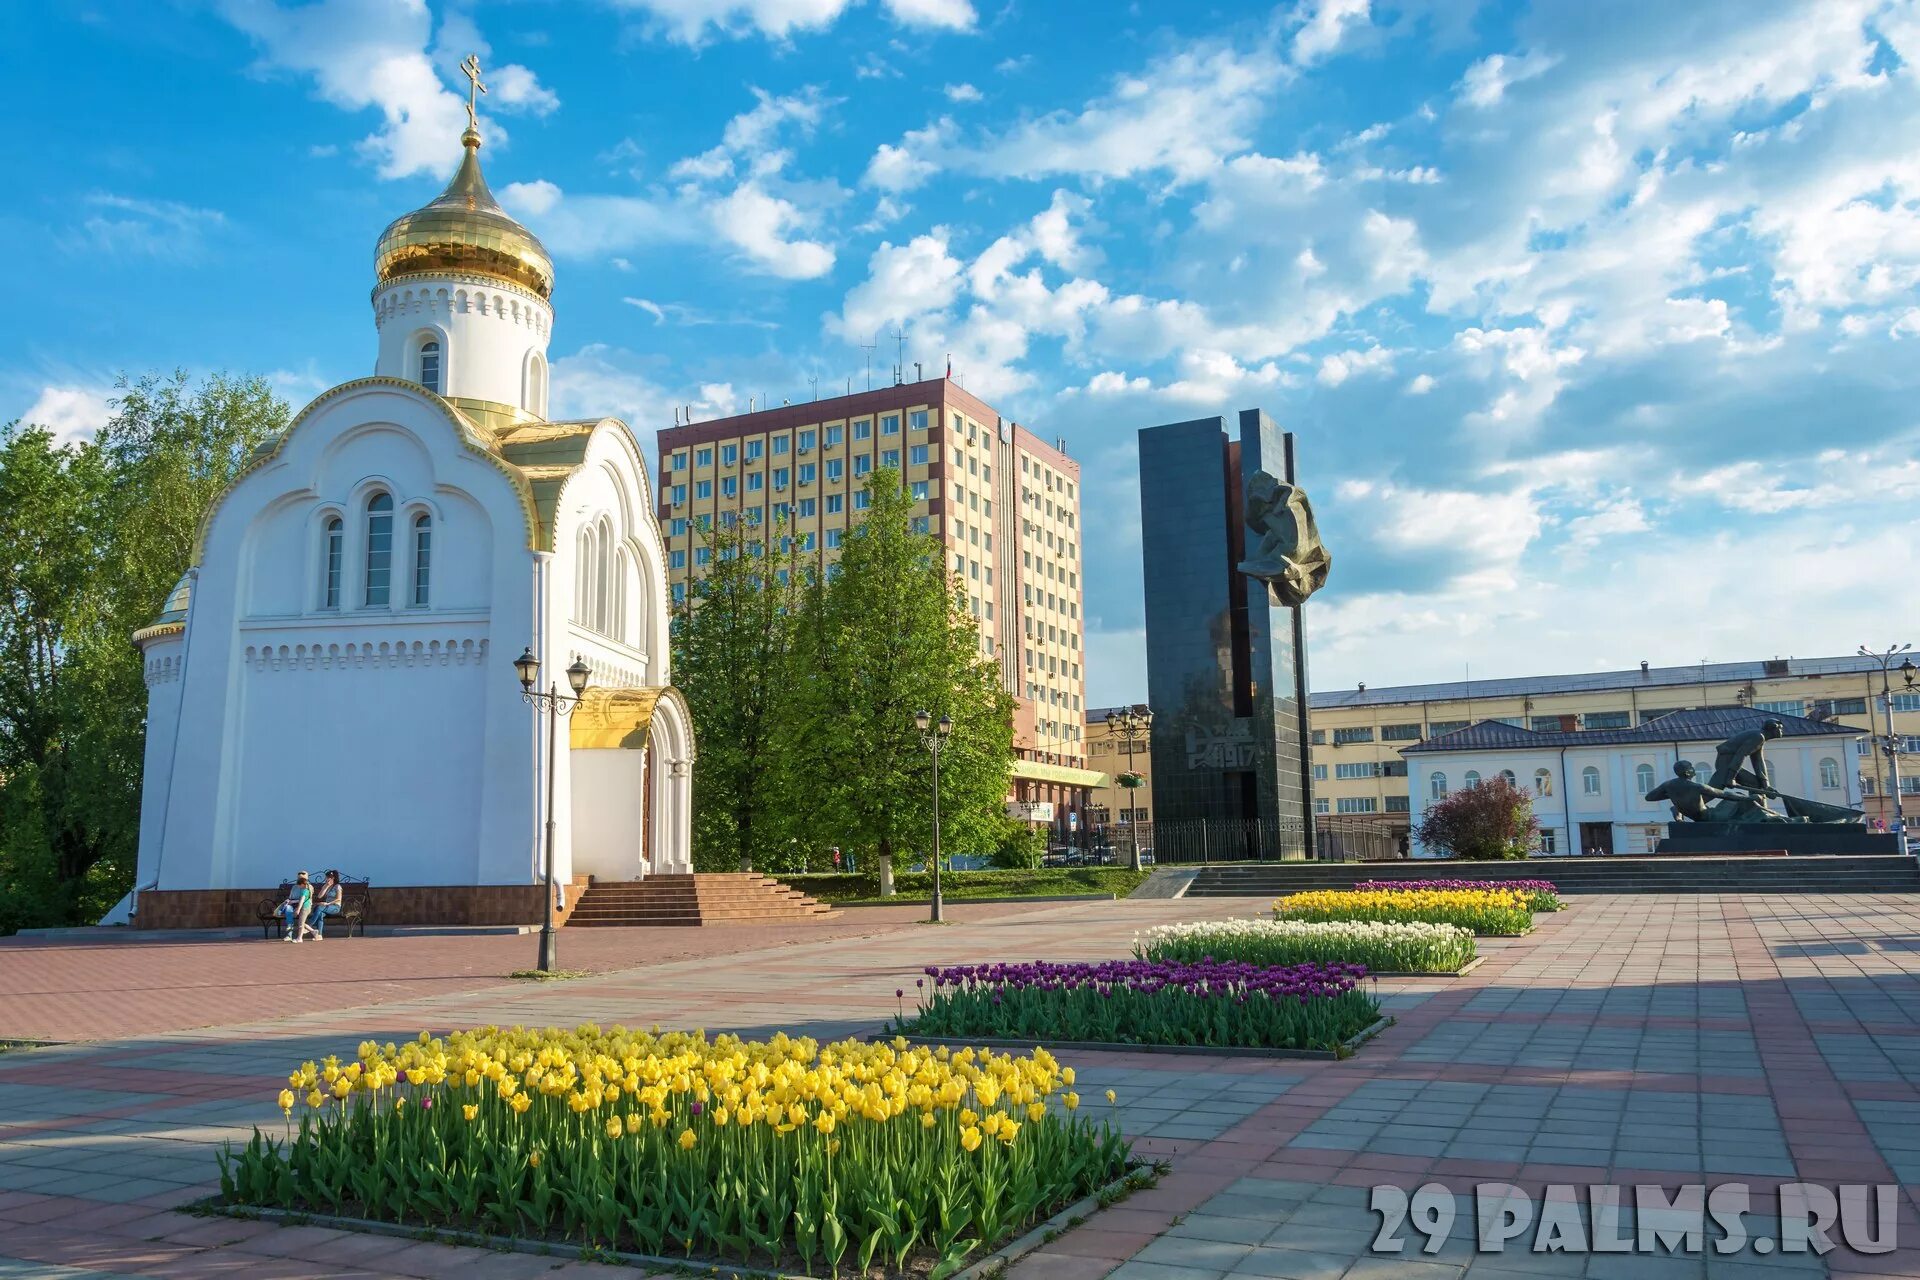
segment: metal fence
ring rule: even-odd
[[[1158,864],[1300,860],[1307,844],[1303,823],[1272,819],[1208,819],[1183,821],[1104,825],[1073,832],[1054,832],[1049,861],[1071,860],[1126,864],[1134,840]],[[1378,822],[1361,819],[1321,816],[1313,819],[1317,861],[1383,860],[1404,857],[1400,830]]]

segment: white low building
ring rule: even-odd
[[[207,514],[192,566],[155,622],[134,637],[145,657],[149,703],[136,894],[141,925],[225,924],[249,907],[240,891],[274,888],[297,871],[336,867],[388,893],[382,923],[434,917],[476,923],[528,915],[539,902],[549,766],[554,779],[555,882],[590,876],[620,880],[688,870],[692,728],[683,698],[670,686],[666,563],[645,459],[630,427],[616,419],[548,420],[546,354],[552,323],[553,264],[538,239],[499,208],[479,171],[479,133],[469,128],[460,168],[441,197],[392,223],[378,242],[372,311],[378,338],[375,374],[325,391],[250,459]],[[591,669],[587,703],[559,728],[557,758],[548,762],[546,718],[524,702],[513,662],[528,647],[541,661],[540,686],[569,691],[565,670],[578,659]]]
[[[1825,804],[1857,808],[1860,798],[1857,774],[1849,766],[1859,729],[1795,716],[1736,707],[1675,712],[1629,729],[1541,732],[1499,721],[1484,721],[1405,749],[1411,810],[1415,817],[1451,792],[1500,775],[1530,793],[1541,830],[1542,853],[1651,853],[1673,817],[1666,801],[1646,801],[1646,794],[1673,775],[1677,761],[1693,762],[1703,783],[1713,774],[1717,745],[1768,720],[1780,720],[1786,732],[1766,745],[1765,754],[1775,790]],[[1434,852],[1415,845],[1417,856],[1434,856]]]

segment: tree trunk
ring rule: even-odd
[[[888,842],[883,841],[880,848],[878,860],[880,893],[882,897],[893,896],[896,892],[894,880],[894,872],[891,847]]]

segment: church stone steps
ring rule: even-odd
[[[590,883],[568,920],[569,926],[598,927],[694,927],[709,923],[793,922],[833,917],[833,908],[768,877],[749,872],[654,876],[641,881]]]

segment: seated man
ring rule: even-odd
[[[312,887],[306,870],[297,872],[296,882],[290,887],[288,895],[277,910],[285,922],[283,941],[296,942],[302,941],[307,916],[312,904]]]
[[[1724,790],[1711,784],[1697,781],[1692,763],[1682,760],[1674,765],[1675,777],[1657,786],[1644,797],[1649,801],[1668,800],[1676,817],[1699,822],[1783,822],[1788,820],[1767,807],[1763,800],[1750,793]]]

